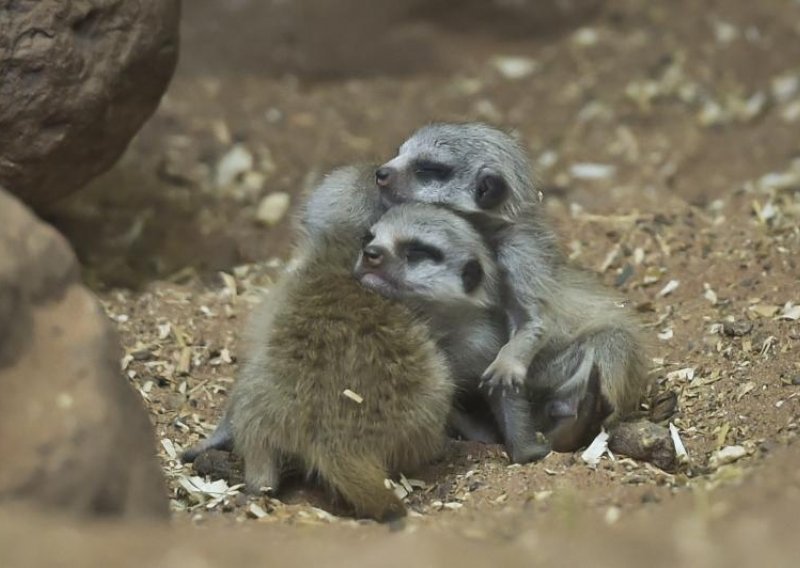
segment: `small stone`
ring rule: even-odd
[[[596,29],[587,27],[585,27],[578,30],[573,34],[572,39],[576,45],[583,47],[590,47],[596,45],[599,39],[599,35]]]
[[[267,195],[260,203],[256,215],[256,219],[265,225],[270,227],[273,226],[282,220],[288,211],[290,204],[290,198],[289,194],[282,192],[278,192]]]
[[[192,465],[196,473],[203,476],[207,476],[213,479],[222,479],[230,481],[234,479],[238,482],[236,464],[232,461],[230,452],[212,449],[199,454]]]
[[[504,56],[493,59],[493,65],[504,78],[511,80],[518,80],[526,77],[537,71],[539,64],[534,60],[529,58],[517,56]]]
[[[732,322],[728,321],[722,323],[722,330],[725,335],[731,337],[740,337],[748,334],[752,331],[753,325],[749,320],[740,319],[740,320]]]
[[[218,187],[225,187],[229,185],[239,177],[253,168],[254,160],[252,153],[243,145],[237,144],[232,147],[220,160],[217,165],[217,171],[216,182]]]
[[[616,169],[615,165],[595,163],[578,163],[572,165],[570,168],[570,174],[573,178],[585,180],[596,180],[607,179],[615,175]]]
[[[800,385],[800,375],[796,375],[798,376],[793,377],[792,382],[793,385]]]
[[[609,450],[615,454],[627,456],[636,460],[648,462],[665,471],[675,471],[678,467],[675,449],[668,429],[647,421],[638,422],[623,422],[612,429],[608,443]]]

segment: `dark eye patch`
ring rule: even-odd
[[[413,165],[416,177],[424,181],[428,180],[445,181],[451,178],[453,174],[453,168],[446,164],[429,160],[416,160]]]
[[[462,281],[464,290],[467,294],[471,294],[479,286],[483,280],[484,272],[480,263],[477,259],[471,259],[462,267]]]
[[[415,239],[402,244],[406,258],[411,265],[425,260],[429,260],[436,263],[441,263],[444,259],[444,254],[440,249],[434,246]]]
[[[363,237],[362,235],[361,242],[362,248],[368,245],[375,238],[373,234],[371,232],[367,232]]]

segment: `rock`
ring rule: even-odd
[[[180,0],[86,0],[71,2],[60,0],[21,1],[0,3],[0,133],[0,183],[33,207],[43,207],[79,188],[114,164],[143,123],[154,111],[173,73],[177,59]]]
[[[237,460],[230,452],[212,449],[199,454],[192,465],[195,472],[199,475],[213,479],[224,479],[231,485],[242,483],[244,482],[242,463],[240,459]]]
[[[83,514],[167,517],[168,507],[165,484],[155,457],[153,431],[139,397],[122,375],[116,333],[95,298],[80,284],[77,260],[64,239],[52,228],[36,220],[24,206],[0,188],[0,501],[23,501]]]
[[[731,337],[740,337],[749,334],[753,328],[753,324],[748,320],[744,319],[740,319],[736,321],[725,321],[722,325],[722,330],[725,335]]]
[[[286,214],[290,205],[290,198],[289,194],[282,192],[277,192],[266,196],[259,204],[256,215],[257,220],[268,226],[273,226],[282,220]]]
[[[669,430],[666,428],[647,421],[620,423],[609,433],[608,447],[611,452],[627,456],[636,460],[648,462],[665,471],[675,471],[679,464]]]

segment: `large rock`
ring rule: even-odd
[[[79,283],[77,261],[65,240],[52,228],[36,220],[22,204],[0,189],[0,502],[21,500],[80,513],[143,516],[166,516],[168,512],[166,489],[155,455],[152,427],[138,395],[120,372],[120,352],[115,331],[94,297]]]
[[[0,183],[34,207],[42,207],[78,188],[113,165],[136,132],[155,109],[173,73],[177,58],[180,0],[0,0],[0,179]]]

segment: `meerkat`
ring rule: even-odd
[[[445,357],[434,342],[427,326],[404,305],[363,288],[353,276],[352,269],[359,250],[359,224],[346,221],[328,230],[302,239],[297,267],[282,276],[250,320],[244,361],[231,393],[228,409],[213,439],[218,443],[230,432],[235,451],[244,458],[246,489],[254,492],[266,487],[278,490],[283,470],[298,468],[317,476],[354,507],[356,515],[386,521],[406,514],[402,501],[384,483],[389,474],[414,471],[437,456],[442,448],[454,387]],[[322,183],[335,185],[358,170],[339,170]]]
[[[400,146],[397,156],[376,170],[376,182],[385,205],[414,201],[439,203],[474,217],[491,240],[507,284],[507,309],[511,326],[509,339],[482,374],[489,387],[518,388],[523,384],[529,367],[541,343],[543,328],[541,309],[548,296],[558,290],[557,267],[563,262],[554,234],[543,217],[530,163],[522,149],[512,137],[487,125],[476,124],[432,124],[418,130]]]
[[[607,422],[612,423],[635,409],[648,383],[642,335],[630,313],[617,307],[619,300],[586,273],[569,266],[543,210],[530,163],[521,147],[512,137],[485,124],[432,124],[420,129],[401,145],[397,156],[375,171],[383,208],[410,201],[442,204],[468,217],[485,236],[495,252],[505,285],[504,306],[510,319],[509,338],[483,373],[482,378],[490,386],[517,387],[521,384],[558,393],[561,398],[547,406],[554,415],[574,415],[596,366],[603,394],[614,408]],[[565,337],[570,338],[570,350],[554,348]],[[538,361],[548,363],[533,365],[539,351],[548,350]],[[555,350],[562,357],[547,357]]]
[[[616,298],[585,272],[564,266],[561,273],[562,295],[558,304],[549,303],[543,313],[547,341],[534,358],[526,377],[526,397],[490,395],[488,402],[508,446],[513,461],[526,461],[515,454],[515,447],[545,453],[546,446],[537,441],[536,432],[543,432],[556,451],[573,451],[590,441],[617,406],[636,405],[627,399],[647,375],[637,322],[616,302]],[[368,232],[355,272],[362,284],[388,297],[400,300],[425,316],[447,358],[460,391],[475,392],[479,378],[474,370],[491,361],[508,336],[506,317],[501,296],[501,276],[493,256],[477,230],[460,215],[443,207],[408,204],[391,207]],[[456,414],[461,432],[472,439],[486,437],[487,428],[476,430],[476,423]],[[615,377],[609,388],[603,388],[602,376]],[[597,351],[612,353],[612,357],[596,357]]]
[[[500,277],[491,252],[480,234],[464,219],[444,208],[423,204],[404,204],[389,209],[364,237],[363,248],[354,272],[362,285],[392,299],[402,301],[427,321],[438,344],[445,354],[460,395],[469,395],[479,390],[479,376],[474,369],[484,368],[507,338],[507,321],[500,299]],[[530,406],[521,393],[503,393],[499,389],[490,393],[483,391],[511,460],[517,463],[525,463],[542,458],[550,452],[550,444],[534,430]],[[486,436],[478,433],[468,414],[455,409],[450,426],[465,436],[487,441]]]
[[[361,235],[378,219],[385,209],[376,190],[370,191],[366,188],[374,188],[375,163],[338,167],[327,174],[322,182],[310,190],[295,219],[306,245],[295,247],[292,261],[287,269],[290,273],[303,263],[303,253],[314,250],[313,244],[327,238],[331,233]],[[191,463],[202,453],[212,449],[230,451],[234,449],[233,434],[227,405],[220,421],[211,435],[193,445],[181,454],[182,463]],[[358,242],[352,252],[354,259],[358,252]],[[250,324],[249,329],[256,327]]]

